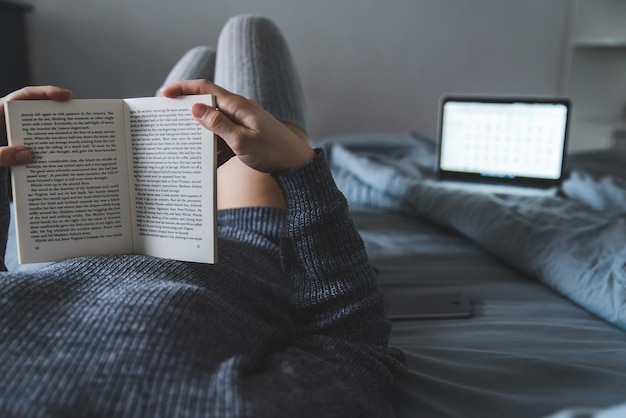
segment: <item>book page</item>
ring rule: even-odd
[[[28,146],[33,154],[33,163],[12,168],[13,191],[15,207],[19,263],[54,261],[79,256],[128,253],[132,251],[128,189],[123,106],[120,100],[76,100],[62,102],[46,101],[10,101],[6,106],[9,137],[10,144]]]
[[[213,134],[201,126],[191,115],[190,108],[194,102],[214,103],[212,96],[189,96],[177,98],[153,98],[127,99],[128,141],[131,205],[133,209],[134,241],[135,252],[143,254],[186,261],[215,263],[216,248],[215,244],[216,226],[215,220],[216,200],[215,186],[216,166],[215,139]]]

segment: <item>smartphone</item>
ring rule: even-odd
[[[468,295],[464,294],[419,294],[415,295],[411,295],[385,296],[385,309],[391,320],[410,319],[449,319],[472,318],[472,308],[471,301]]]

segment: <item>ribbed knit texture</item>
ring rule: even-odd
[[[306,131],[306,113],[303,91],[289,48],[277,27],[267,18],[244,15],[231,18],[225,25],[218,40],[216,62],[215,83],[236,94],[253,98],[265,109],[280,121],[294,125]]]
[[[382,297],[367,261],[364,246],[350,220],[345,200],[335,186],[325,159],[321,156],[305,167],[275,176],[285,190],[288,210],[265,208],[236,209],[220,212],[219,265],[194,264],[140,256],[93,257],[68,260],[33,273],[0,274],[0,417],[229,417],[252,416],[277,417],[392,417],[391,399],[392,370],[402,368],[401,353],[387,347],[389,324],[384,317]]]
[[[213,48],[206,46],[196,46],[187,51],[176,63],[172,68],[165,79],[161,87],[164,87],[180,80],[206,79],[213,82],[214,77],[216,58],[216,53]],[[161,96],[160,89],[156,91],[156,96]]]

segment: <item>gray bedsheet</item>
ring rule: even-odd
[[[353,144],[344,138],[337,140],[343,150],[358,158],[357,173],[346,171],[346,166],[337,167],[337,180],[352,203],[353,215],[365,241],[372,261],[379,273],[379,282],[386,294],[464,292],[472,297],[475,318],[463,320],[419,320],[394,322],[391,343],[406,352],[410,372],[397,378],[395,394],[399,417],[538,417],[575,407],[603,408],[626,401],[626,332],[617,327],[624,318],[624,294],[614,294],[603,284],[595,297],[600,313],[593,311],[549,280],[556,269],[558,278],[568,272],[579,277],[570,277],[572,290],[576,291],[576,280],[593,270],[574,263],[588,255],[584,253],[565,259],[549,248],[555,242],[565,244],[574,243],[578,235],[589,238],[580,217],[572,216],[571,208],[590,213],[599,221],[605,215],[591,204],[614,205],[606,212],[610,225],[603,229],[597,225],[590,228],[600,248],[608,240],[604,264],[599,261],[594,268],[614,268],[619,281],[625,267],[617,257],[624,234],[613,227],[612,221],[623,222],[620,208],[600,193],[594,196],[587,193],[558,198],[567,201],[566,212],[549,204],[537,206],[551,211],[562,222],[538,227],[536,206],[502,197],[476,203],[482,209],[491,205],[507,208],[501,215],[504,231],[527,230],[532,232],[524,245],[513,246],[520,253],[508,254],[516,239],[498,238],[483,233],[496,227],[472,217],[465,202],[434,199],[432,190],[400,193],[405,178],[432,175],[434,145],[427,140],[410,136],[358,136]],[[569,184],[576,190],[597,185],[608,178],[600,171],[607,169],[606,164],[598,172],[580,171],[583,182]],[[537,259],[546,259],[551,268],[544,268],[542,263],[527,265],[535,256],[537,239],[547,240]],[[606,312],[617,311],[616,317],[600,318],[602,303],[613,296],[613,304]],[[375,174],[367,185],[354,183],[354,177]],[[326,145],[332,159],[336,158],[338,149],[333,143]],[[386,161],[407,161],[412,164],[389,165]],[[595,252],[596,244],[587,242],[584,248]],[[581,227],[577,234],[569,234],[572,225]],[[442,213],[452,217],[452,221],[442,219]],[[534,257],[527,256],[526,245]],[[589,284],[596,276],[589,274]],[[616,177],[610,184],[618,184]]]
[[[407,357],[410,371],[396,380],[395,393],[398,417],[541,417],[562,409],[579,406],[606,407],[626,400],[626,333],[573,304],[538,281],[511,268],[453,231],[433,225],[427,221],[379,210],[353,207],[353,215],[365,241],[373,264],[378,271],[380,285],[386,294],[464,292],[471,296],[474,309],[474,318],[459,320],[418,320],[393,322],[391,344],[402,349]]]

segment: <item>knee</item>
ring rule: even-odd
[[[231,17],[223,27],[223,31],[235,31],[239,32],[243,31],[250,32],[253,34],[266,34],[271,33],[280,34],[280,31],[273,21],[264,16],[255,14],[242,14]]]

